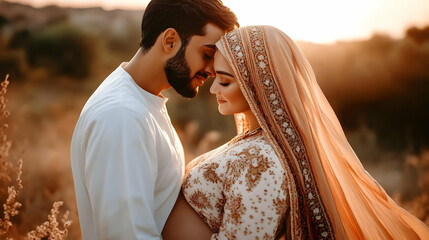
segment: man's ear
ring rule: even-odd
[[[181,46],[181,40],[179,35],[176,30],[172,28],[167,28],[162,34],[162,39],[161,37],[162,43],[162,47],[165,53],[169,55],[169,54],[176,55]]]

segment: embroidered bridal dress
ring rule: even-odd
[[[288,36],[276,28],[268,26],[252,26],[240,28],[227,34],[216,45],[232,67],[241,89],[262,129],[247,134],[247,123],[244,115],[236,114],[236,120],[239,136],[217,149],[203,155],[191,162],[187,169],[182,187],[184,196],[193,209],[200,215],[214,233],[213,239],[271,239],[278,237],[286,229],[287,235],[293,239],[429,239],[429,230],[425,224],[393,202],[383,189],[364,169],[348,142],[336,116],[317,83],[312,68],[300,50]]]
[[[253,133],[241,135],[222,146],[197,158],[187,166],[187,173],[182,186],[184,195],[188,202],[207,223],[215,234],[211,238],[219,239],[273,239],[282,233],[285,216],[289,203],[287,188],[288,184],[281,161],[276,155],[273,149],[262,134],[259,128]]]

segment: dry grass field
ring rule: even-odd
[[[0,93],[0,204],[4,209],[0,215],[0,239],[80,239],[80,229],[70,163],[70,144],[75,124],[86,101],[102,80],[122,62],[131,58],[138,46],[141,11],[105,11],[99,8],[81,9],[65,9],[52,6],[40,9],[0,1],[0,80],[10,73],[9,80],[2,83]],[[384,35],[374,35],[371,39],[322,45],[310,43],[298,43],[314,68],[316,76],[320,85],[341,121],[349,141],[367,170],[386,190],[395,201],[429,225],[429,113],[426,108],[429,104],[429,27],[423,28],[410,28],[401,39],[394,39]],[[165,92],[168,99],[167,108],[184,147],[187,162],[199,155],[224,143],[235,134],[233,118],[221,116],[218,112],[215,98],[208,93],[209,82],[202,87],[199,96],[192,100],[181,98],[172,91]]]

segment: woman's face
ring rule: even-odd
[[[231,67],[228,63],[223,55],[217,50],[214,56],[214,68],[216,76],[210,88],[210,92],[216,96],[218,104],[218,110],[222,115],[226,115],[245,112],[250,110],[249,105],[241,91],[239,85]]]

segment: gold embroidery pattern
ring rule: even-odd
[[[305,186],[303,189],[304,196],[300,195],[297,197],[302,201],[304,197],[310,209],[310,216],[314,226],[318,228],[319,237],[323,239],[331,239],[335,238],[331,224],[318,190],[315,184],[314,178],[306,150],[299,132],[295,124],[289,115],[287,106],[282,105],[278,88],[275,83],[268,56],[265,45],[264,35],[262,27],[255,26],[248,28],[253,56],[257,67],[257,73],[262,81],[264,89],[270,108],[278,126],[280,126],[283,133],[286,137],[296,159],[301,163],[299,171],[304,177]],[[235,62],[245,83],[245,86],[249,88],[248,92],[252,99],[257,99],[255,87],[251,80],[250,75],[246,61],[242,40],[237,30],[226,34],[226,42],[229,46]],[[303,231],[304,238],[308,238],[307,232]],[[260,110],[261,103],[258,100],[256,103]],[[302,226],[307,226],[303,221]],[[296,173],[293,173],[296,179]]]
[[[216,239],[226,239],[230,240],[237,239],[237,237],[234,231],[230,231],[226,230],[224,233],[224,237],[218,238],[217,236]]]
[[[219,164],[217,163],[212,163],[204,167],[205,169],[203,176],[205,180],[213,183],[217,183],[220,182],[220,179],[218,175],[217,175],[215,170],[219,167]]]
[[[223,194],[222,193],[222,198],[219,198],[216,203],[215,206],[217,211],[220,217],[224,215],[224,207],[226,203],[225,195]],[[214,219],[213,222],[217,222],[216,223],[212,225],[215,230],[212,231],[215,232],[219,232],[220,224],[220,222]]]
[[[280,214],[286,212],[288,204],[287,206],[289,199],[282,199],[278,197],[275,199],[273,199],[273,206],[275,207],[277,214]]]
[[[192,194],[190,198],[190,200],[191,204],[195,206],[199,209],[212,209],[212,207],[208,198],[205,193],[204,193],[199,190],[198,190]]]
[[[289,184],[288,183],[287,179],[286,174],[284,174],[282,180],[282,182],[281,187],[283,191],[287,192],[287,188]]]
[[[220,226],[220,224],[218,220],[214,218],[210,218],[205,221],[207,221],[209,226],[210,226],[212,232],[219,232]],[[201,213],[200,215],[202,215]]]
[[[267,158],[262,155],[257,154],[261,150],[253,146],[252,147],[248,149],[244,149],[242,153],[240,155],[246,160],[247,164],[246,163],[248,170],[246,174],[245,173],[246,181],[247,191],[251,192],[253,188],[257,185],[261,178],[261,174],[269,169],[269,162]]]
[[[242,202],[242,195],[239,193],[237,194],[229,197],[231,198],[228,201],[228,203],[225,207],[229,212],[230,215],[228,219],[230,220],[231,224],[236,225],[240,224],[242,215],[246,212],[246,208]]]
[[[270,235],[267,233],[266,233],[263,238],[263,240],[270,240],[274,239],[274,237]]]
[[[190,187],[191,186],[190,182],[192,178],[192,174],[189,172],[185,175],[182,185],[182,190],[186,190],[185,189]]]
[[[182,187],[184,195],[190,205],[202,218],[209,226],[214,233],[211,239],[263,239],[267,237],[273,240],[283,223],[288,207],[288,189],[283,186],[285,173],[280,161],[262,134],[258,134],[230,144],[226,144],[217,149],[215,154],[203,155],[207,159],[196,158],[197,164],[192,163],[193,168],[189,169],[186,175]],[[276,207],[274,203],[283,204]],[[252,191],[247,191],[250,185]]]

